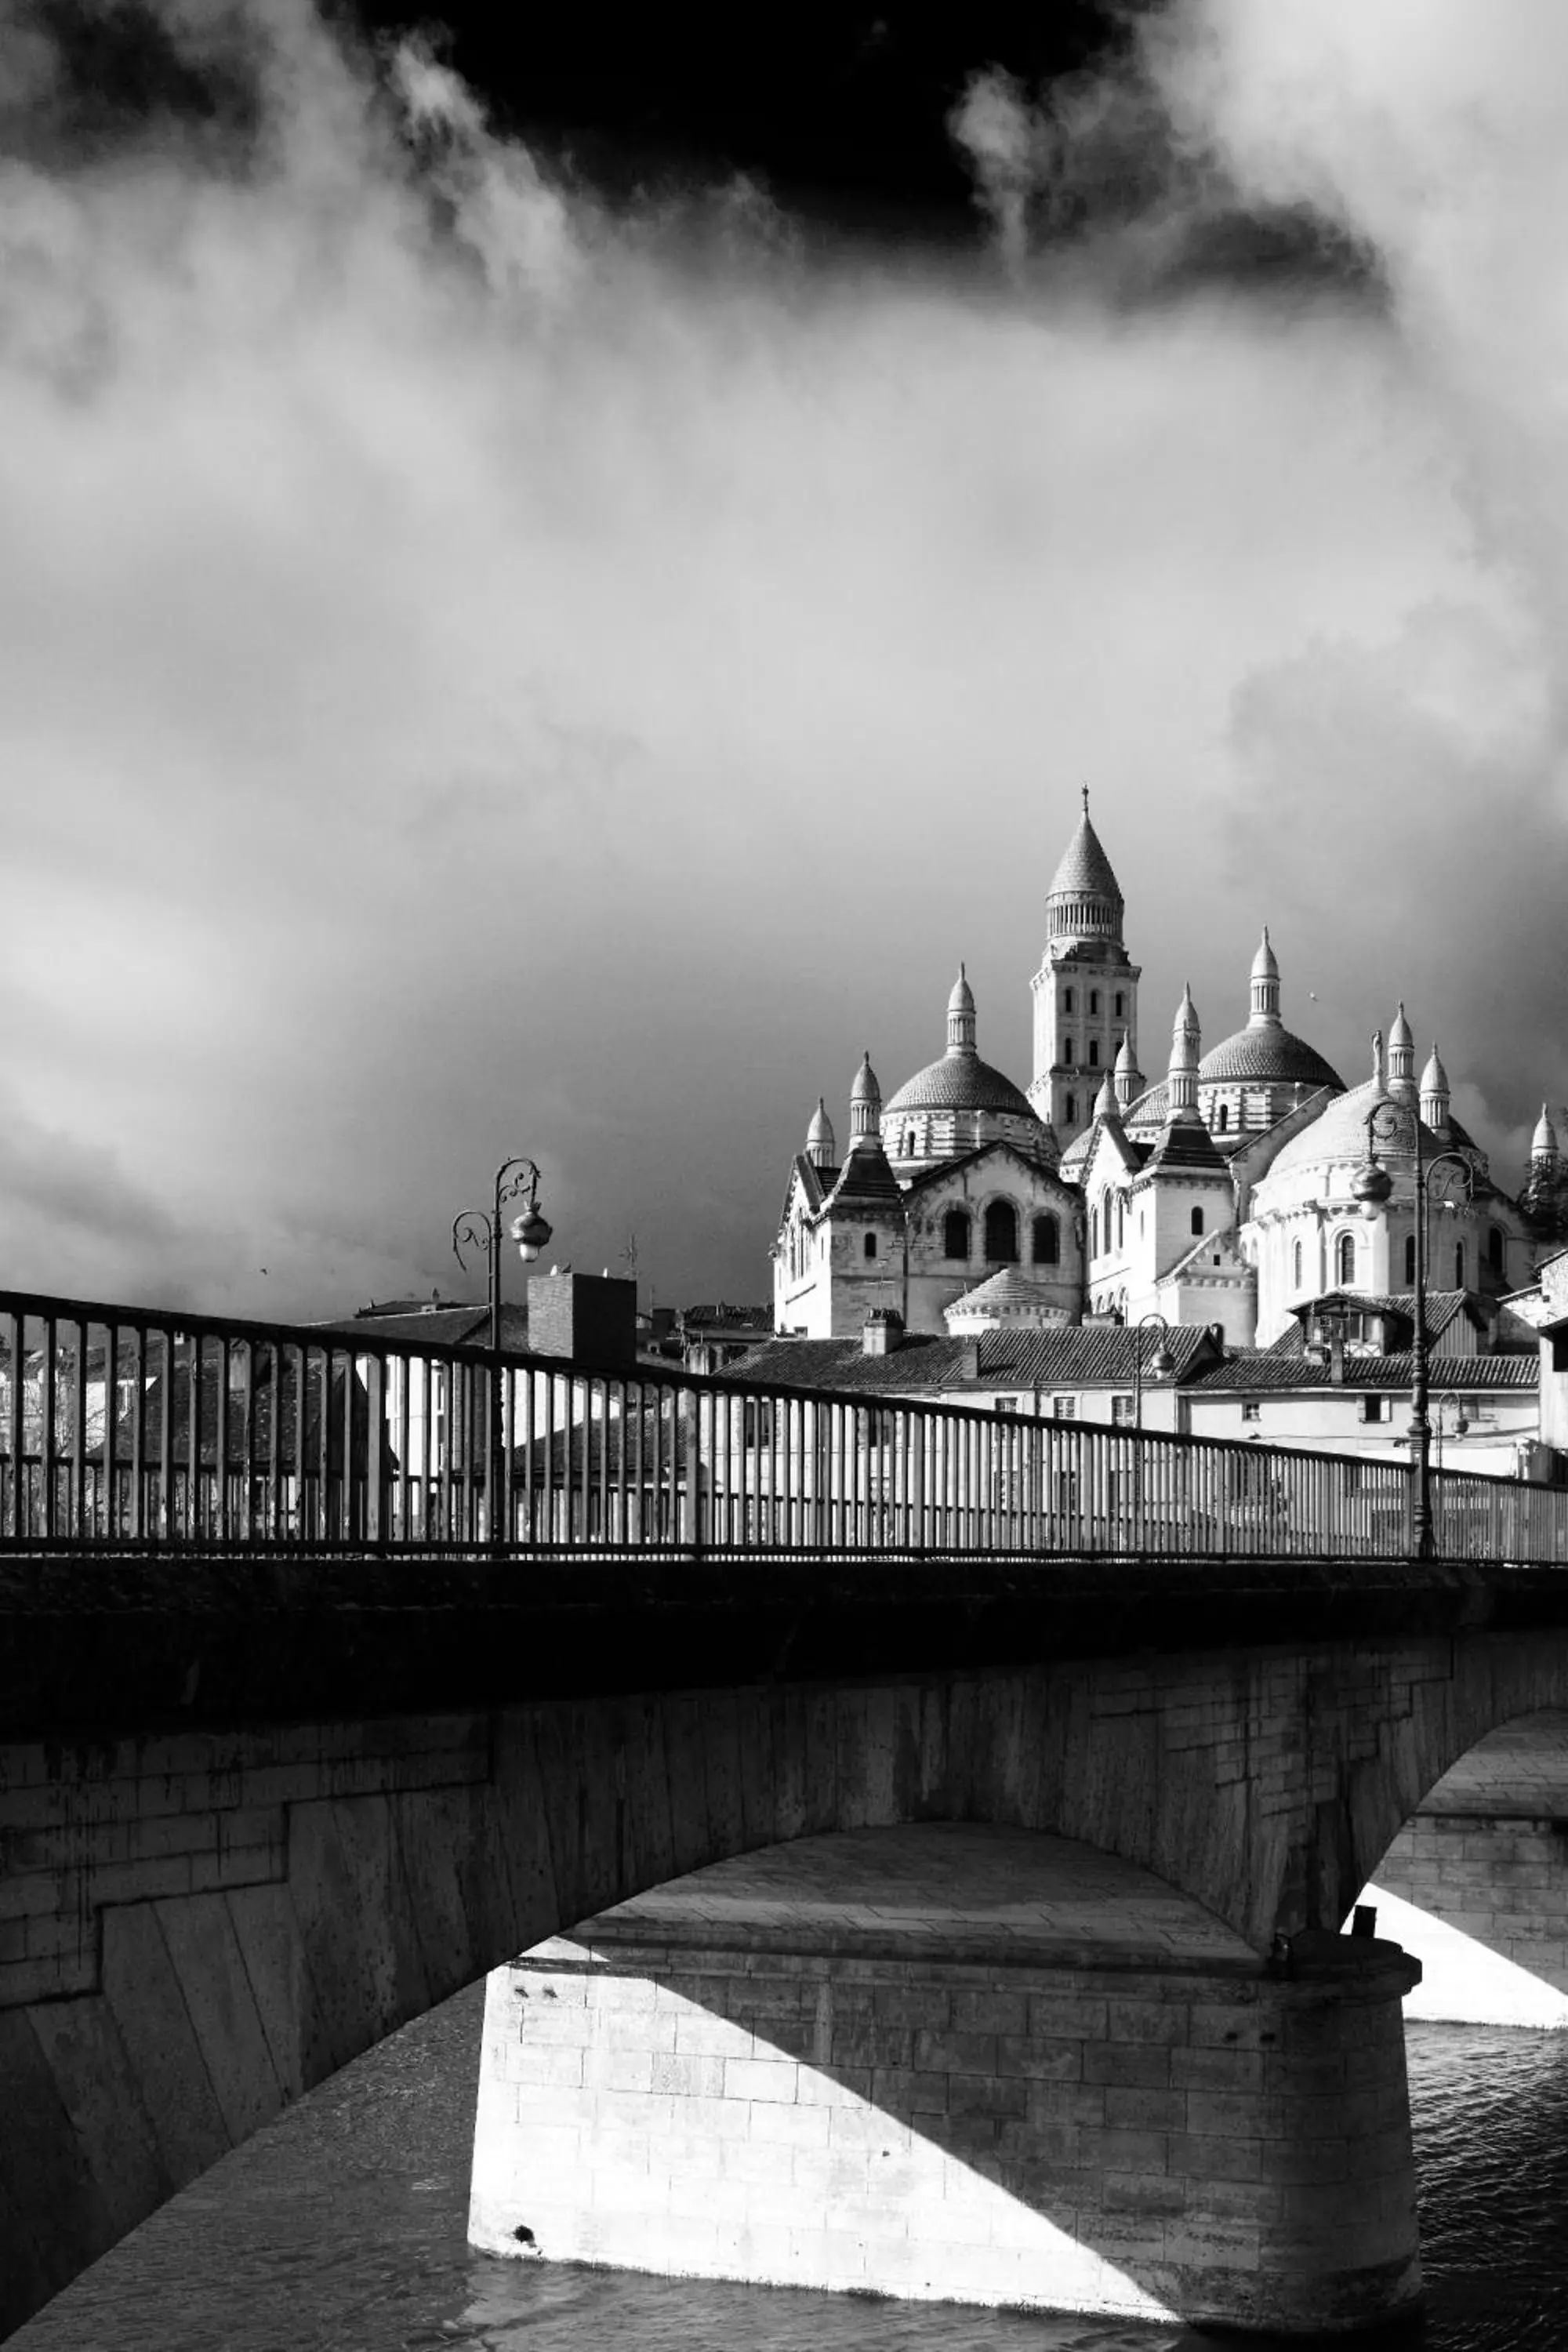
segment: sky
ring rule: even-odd
[[[763,1300],[787,1169],[820,1093],[841,1133],[862,1048],[889,1091],[939,1051],[959,959],[976,990],[981,1052],[1025,1085],[1047,887],[1088,783],[1142,971],[1139,1058],[1156,1077],[1184,981],[1212,1043],[1245,1021],[1247,970],[1264,921],[1282,963],[1285,1016],[1355,1082],[1401,998],[1505,1185],[1516,1183],[1538,1108],[1568,1097],[1563,903],[1568,615],[1568,17],[1556,0],[1175,0],[1131,11],[958,11],[936,50],[901,11],[805,13],[763,54],[682,18],[657,53],[556,23],[534,35],[289,0],[0,0],[0,761],[5,793],[0,1217],[16,1286],[293,1318],[464,1284],[448,1235],[511,1152],[537,1160],[556,1263],[637,1273],[644,1301]]]

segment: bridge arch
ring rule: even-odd
[[[852,1669],[885,1639],[871,1596],[864,1624],[846,1614],[841,1679],[553,1699],[479,1710],[193,1728],[142,1738],[22,1740],[0,1752],[0,2223],[6,2247],[0,2324],[14,2326],[213,2160],[351,2058],[460,1988],[553,1934],[711,1862],[815,1833],[939,1822],[985,1822],[1075,1839],[1152,1872],[1267,1954],[1278,1931],[1336,1927],[1420,1801],[1462,1755],[1502,1722],[1568,1703],[1568,1633],[1445,1633],[1142,1654],[1071,1655],[1072,1612],[1064,1607],[1055,1661],[885,1675]]]

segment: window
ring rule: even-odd
[[[1073,989],[1069,987],[1064,991],[1063,999],[1063,1012],[1070,1015],[1075,1008],[1075,998]]]
[[[1488,1241],[1489,1263],[1493,1274],[1500,1276],[1504,1274],[1506,1260],[1506,1246],[1504,1234],[1494,1224],[1489,1229]]]
[[[1056,1216],[1048,1214],[1039,1214],[1032,1220],[1032,1248],[1034,1262],[1037,1265],[1058,1265],[1060,1255],[1059,1229]]]
[[[1217,1116],[1217,1132],[1227,1132],[1229,1120],[1229,1106],[1222,1103],[1219,1107]]]
[[[1458,1289],[1465,1288],[1466,1274],[1466,1258],[1465,1244],[1461,1242],[1456,1245],[1455,1257],[1454,1286]]]
[[[999,1396],[994,1398],[994,1411],[999,1414],[1016,1414],[1018,1410],[1018,1400],[1016,1396]]]
[[[1190,1227],[1193,1236],[1201,1236],[1205,1230],[1205,1213],[1201,1207],[1195,1207],[1191,1211]]]
[[[1117,1245],[1119,1249],[1125,1246],[1125,1198],[1119,1195],[1117,1202]]]
[[[984,1217],[984,1255],[989,1262],[1016,1263],[1019,1257],[1017,1216],[1012,1202],[997,1200],[987,1206]]]
[[[1077,1113],[1077,1097],[1070,1090],[1065,1097],[1065,1120],[1069,1124],[1076,1122]]]
[[[1089,1003],[1089,1011],[1091,1015],[1098,1014],[1100,1009],[1100,997],[1099,990],[1090,990]]]
[[[1416,1237],[1413,1233],[1405,1238],[1404,1253],[1404,1279],[1406,1286],[1414,1287],[1416,1271],[1415,1260],[1416,1255]]]
[[[916,1147],[916,1136],[913,1128],[905,1131],[903,1145],[903,1157],[910,1158],[914,1157]]]
[[[1100,1064],[1100,1044],[1098,1039],[1090,1039],[1089,1046],[1089,1063],[1091,1067],[1097,1067]]]
[[[1069,1066],[1074,1062],[1073,1041],[1072,1036],[1068,1035],[1064,1038],[1063,1050],[1063,1062]]]
[[[1119,991],[1114,997],[1114,1013],[1116,1018],[1121,1019],[1124,1013],[1124,994]]]
[[[864,1257],[868,1260],[876,1259],[878,1253],[878,1241],[876,1234],[868,1231],[865,1235],[863,1246]]]
[[[1334,1265],[1336,1281],[1342,1285],[1354,1284],[1356,1276],[1356,1244],[1354,1234],[1344,1232],[1339,1236],[1335,1245]]]
[[[1292,1259],[1292,1270],[1293,1286],[1298,1292],[1303,1287],[1303,1253],[1302,1244],[1299,1239],[1293,1245]]]
[[[1058,1422],[1070,1422],[1076,1420],[1076,1397],[1072,1395],[1055,1395],[1052,1400],[1052,1417]]]
[[[1135,1399],[1131,1394],[1119,1394],[1110,1397],[1111,1423],[1113,1426],[1129,1427],[1133,1424]]]
[[[1261,1416],[1261,1404],[1258,1399],[1244,1399],[1241,1405],[1241,1419],[1243,1423],[1259,1423]]]
[[[967,1262],[970,1253],[970,1218],[962,1208],[946,1212],[943,1221],[943,1253],[946,1259]]]
[[[1360,1418],[1364,1423],[1384,1423],[1391,1419],[1391,1401],[1388,1396],[1381,1394],[1366,1394],[1361,1399]]]

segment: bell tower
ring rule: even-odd
[[[1123,901],[1118,880],[1089,819],[1088,788],[1084,786],[1082,815],[1053,878],[1047,898],[1047,939],[1042,963],[1031,984],[1034,997],[1034,1076],[1027,1094],[1038,1116],[1054,1129],[1063,1146],[1089,1123],[1101,1085],[1121,1066],[1116,1093],[1129,1103],[1144,1090],[1137,1063],[1137,987],[1141,971],[1129,959],[1122,938]]]

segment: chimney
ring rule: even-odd
[[[1345,1375],[1345,1326],[1342,1318],[1335,1318],[1331,1325],[1329,1339],[1329,1371],[1331,1382],[1337,1386],[1343,1386]]]
[[[897,1309],[882,1307],[869,1310],[865,1318],[862,1333],[863,1353],[868,1357],[881,1357],[896,1351],[901,1343],[904,1333],[903,1318]]]
[[[980,1360],[981,1345],[979,1336],[964,1339],[960,1367],[960,1376],[965,1380],[977,1381],[980,1376]]]

